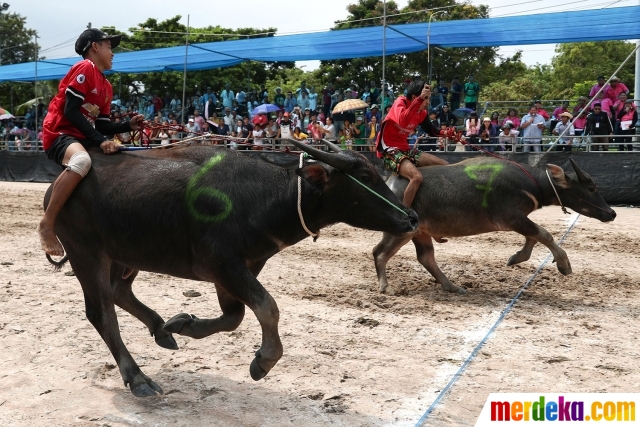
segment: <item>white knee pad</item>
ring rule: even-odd
[[[86,151],[78,151],[72,155],[69,161],[67,166],[67,170],[70,170],[78,174],[84,178],[88,173],[90,169],[92,164],[91,159],[89,155]]]

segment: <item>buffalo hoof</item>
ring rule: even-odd
[[[558,264],[557,266],[560,273],[564,275],[567,275],[572,274],[572,270],[571,266],[569,262],[567,262],[567,264],[563,266],[563,265]]]
[[[511,256],[508,261],[507,266],[511,266],[519,263],[519,261],[517,259],[517,254],[515,254]]]
[[[134,396],[139,397],[150,397],[158,395],[163,393],[162,388],[156,383],[145,375],[140,373],[130,384],[131,391]]]
[[[155,341],[157,345],[164,348],[172,350],[178,350],[179,348],[174,338],[170,334],[165,337],[161,338],[156,337]]]
[[[448,292],[453,293],[460,295],[463,295],[467,293],[467,291],[465,288],[459,287],[455,285],[451,284],[451,285],[447,287],[443,286],[443,290]]]
[[[198,317],[184,313],[181,313],[176,315],[167,321],[163,326],[163,330],[167,332],[179,334],[185,325],[192,325]]]
[[[258,361],[261,359],[261,355],[259,350],[255,352],[255,356],[256,356],[251,363],[250,368],[250,374],[253,380],[257,381],[265,377],[267,374],[259,365]]]

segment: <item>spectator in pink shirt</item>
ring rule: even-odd
[[[611,120],[613,103],[609,98],[605,97],[604,92],[600,92],[600,93],[594,102],[594,106],[596,102],[601,104],[601,111],[607,114],[607,115]]]
[[[618,98],[621,93],[629,94],[629,89],[622,83],[618,77],[614,76],[610,80],[610,84],[609,88],[605,89],[605,97],[609,99],[614,103]]]
[[[589,98],[593,98],[600,89],[604,86],[604,90],[603,91],[609,88],[609,84],[605,86],[605,77],[601,75],[602,76],[598,76],[597,80],[597,84],[592,87],[589,93]]]
[[[618,97],[618,98],[614,103],[612,107],[614,117],[617,117],[620,112],[624,107],[625,104],[627,100],[627,94],[623,92],[621,92]]]
[[[512,126],[512,128],[516,129],[520,128],[520,124],[521,124],[518,114],[517,110],[514,108],[510,108],[508,111],[507,115],[502,122],[502,127],[504,127],[507,122],[511,122]]]
[[[573,112],[572,113],[574,117],[578,115],[582,110],[584,110],[586,105],[588,101],[587,97],[581,96],[578,100],[578,101],[577,105],[573,108]]]

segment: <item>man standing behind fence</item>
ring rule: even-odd
[[[545,127],[545,119],[539,114],[537,114],[537,109],[535,105],[532,105],[528,114],[524,116],[521,122],[521,127],[523,130],[523,152],[541,152],[542,134]]]

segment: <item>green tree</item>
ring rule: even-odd
[[[5,65],[35,61],[36,49],[35,39],[36,31],[26,27],[26,18],[16,13],[5,13],[0,14],[0,65]],[[6,82],[0,84],[0,105],[10,110],[15,106],[35,97],[34,87],[34,83],[24,83]]]
[[[609,77],[629,55],[635,47],[633,43],[622,41],[603,41],[601,42],[588,42],[559,44],[556,48],[556,53],[551,62],[552,68],[550,95],[553,99],[574,98],[588,94],[588,90],[584,90],[585,86],[589,88],[595,83],[597,76],[602,75]],[[630,88],[634,87],[634,62],[632,57],[619,72],[618,77]]]
[[[280,70],[294,67],[294,62],[270,62],[249,61],[227,68],[188,72],[186,84],[187,96],[205,92],[208,85],[215,91],[223,90],[225,83],[230,83],[234,91],[241,88],[245,90],[266,83],[267,79],[277,77]],[[181,18],[179,15],[161,22],[151,17],[135,28],[130,28],[128,32],[115,31],[123,36],[122,41],[116,51],[132,51],[185,45],[187,28],[179,22]],[[150,93],[156,93],[163,97],[166,92],[182,95],[183,73],[179,71],[159,72],[121,75],[120,78],[112,78],[115,88],[115,93],[124,88],[122,96],[126,96],[129,89],[135,87],[134,82],[140,81],[144,83],[145,90]],[[219,26],[211,26],[203,28],[189,28],[189,44],[274,36],[276,28],[267,28],[263,29],[249,28],[230,29]]]
[[[398,88],[398,84],[408,78],[419,76],[427,77],[429,73],[429,59],[432,59],[432,75],[434,80],[442,78],[449,82],[455,74],[463,78],[474,73],[481,84],[485,84],[489,81],[483,77],[483,70],[496,59],[496,47],[474,48],[442,49],[432,45],[429,53],[425,46],[424,50],[415,53],[386,56],[385,79]],[[434,21],[484,18],[488,17],[488,8],[484,6],[475,6],[465,3],[457,3],[453,0],[413,0],[401,10],[393,0],[386,3],[388,25],[423,22]],[[321,66],[317,73],[323,80],[337,84],[354,81],[361,86],[372,80],[379,82],[382,75],[382,57],[369,57],[355,59],[332,61],[322,61]],[[382,25],[383,10],[384,6],[382,0],[358,0],[357,4],[350,4],[347,8],[349,15],[345,21],[337,21],[334,30]],[[387,33],[394,31],[387,28]],[[342,76],[342,81],[337,79]]]

